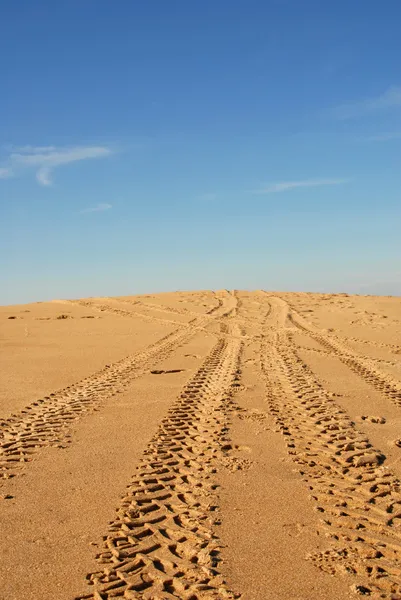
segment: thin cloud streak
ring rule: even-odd
[[[47,165],[53,167],[91,158],[97,158],[106,156],[111,154],[111,149],[104,147],[75,147],[67,149],[56,149],[51,146],[49,150],[38,147],[28,152],[15,152],[10,155],[10,160],[21,164],[30,165]]]
[[[338,185],[347,183],[351,180],[348,179],[309,179],[311,180],[292,181],[282,182],[270,184],[263,188],[258,190],[254,190],[253,193],[258,194],[266,194],[282,192],[293,190],[299,188],[310,188],[322,186],[327,186]]]
[[[59,148],[52,146],[25,146],[16,148],[11,152],[5,165],[0,168],[0,177],[8,177],[22,172],[27,169],[33,168],[37,168],[36,179],[41,185],[48,186],[52,185],[52,171],[57,167],[79,161],[90,159],[104,158],[112,154],[111,148],[100,146],[85,146],[63,147]]]
[[[401,132],[392,132],[388,133],[385,133],[372,136],[365,138],[366,141],[388,141],[401,138]]]
[[[382,94],[376,97],[368,98],[358,102],[345,104],[335,107],[332,111],[333,116],[339,120],[345,120],[365,116],[379,111],[401,106],[401,86],[393,86],[389,88]]]
[[[80,214],[84,214],[97,212],[101,212],[109,210],[112,208],[112,205],[105,203],[101,203],[97,205],[96,206],[87,208],[80,211]]]
[[[21,153],[38,154],[45,152],[57,151],[56,150],[58,149],[54,146],[38,146],[24,145],[26,146],[18,147],[11,147],[11,151],[19,153],[20,151]]]

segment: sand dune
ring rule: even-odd
[[[1,456],[0,460],[1,570],[0,600],[155,599],[331,600],[364,596],[401,600],[401,298],[323,294],[227,291],[223,290],[125,297],[64,300],[0,308],[0,354],[3,367],[0,385]]]

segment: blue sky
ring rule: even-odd
[[[130,294],[184,289],[233,288],[401,294],[401,254],[400,217],[401,97],[400,40],[401,4],[398,0],[363,0],[328,2],[317,0],[204,0],[200,2],[154,0],[147,2],[93,0],[61,2],[4,0],[0,8],[0,220],[0,304],[68,297]]]

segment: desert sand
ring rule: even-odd
[[[229,291],[223,290],[45,302],[0,307],[0,421],[1,425],[0,540],[0,600],[154,599],[335,600],[363,596],[401,600],[401,298],[328,294]]]

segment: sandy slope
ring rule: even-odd
[[[401,593],[401,298],[261,292],[232,292],[220,291],[61,301],[0,308],[0,356],[3,368],[0,383],[1,452],[0,517],[0,600],[72,600],[76,598],[210,599],[215,598],[326,600],[364,596],[397,600]]]

